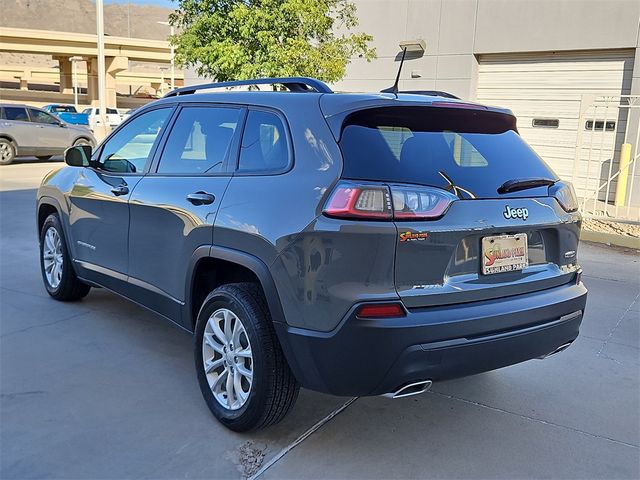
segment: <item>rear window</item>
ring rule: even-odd
[[[532,177],[557,178],[547,165],[521,138],[515,131],[515,118],[508,115],[480,110],[412,106],[408,107],[386,107],[363,110],[350,115],[344,122],[340,144],[344,159],[343,177],[354,179],[419,184],[447,188],[448,182],[444,177],[449,177],[456,185],[470,191],[474,196],[482,198],[498,197],[497,190],[504,182],[515,178]],[[519,192],[519,196],[545,195],[546,191],[533,189]]]
[[[58,113],[76,113],[76,111],[75,107],[69,106],[57,105],[59,106],[55,106],[51,107],[51,111]]]

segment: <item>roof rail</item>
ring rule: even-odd
[[[196,91],[206,89],[242,86],[273,84],[280,84],[285,86],[292,92],[309,92],[314,91],[320,93],[333,93],[329,86],[317,79],[306,77],[277,77],[273,78],[266,78],[242,80],[238,81],[216,82],[185,87],[174,90],[164,95],[164,98],[195,93]]]
[[[416,90],[412,91],[400,91],[397,93],[410,94],[422,95],[431,96],[435,96],[448,98],[455,99],[460,99],[460,98],[450,93],[442,91],[430,90]]]

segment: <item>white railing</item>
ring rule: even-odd
[[[636,168],[640,160],[640,96],[623,95],[619,96],[595,96],[584,95],[582,101],[572,179],[580,200],[580,209],[585,216],[611,220],[640,222],[640,169]]]

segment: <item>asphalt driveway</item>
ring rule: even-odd
[[[590,294],[580,338],[566,351],[543,361],[534,361],[465,379],[436,384],[428,394],[399,400],[380,398],[336,398],[303,390],[293,412],[282,424],[257,434],[243,435],[229,432],[213,420],[200,395],[192,366],[191,337],[155,315],[108,292],[95,289],[80,303],[60,303],[47,298],[39,272],[34,215],[35,190],[45,172],[62,164],[25,162],[0,168],[0,478],[237,478],[255,475],[270,478],[640,478],[640,255],[636,252],[583,243],[579,255]]]

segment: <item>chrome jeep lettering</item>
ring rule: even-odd
[[[503,214],[506,219],[513,219],[518,218],[526,221],[529,215],[528,209],[523,207],[521,208],[512,208],[506,205]]]

